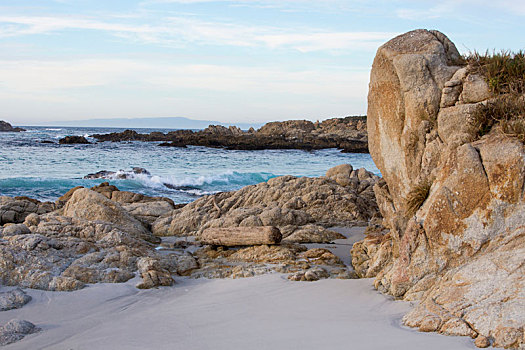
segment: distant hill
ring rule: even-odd
[[[210,125],[221,125],[225,126],[234,125],[242,129],[248,129],[251,127],[258,128],[265,123],[225,123],[217,121],[197,120],[181,117],[162,117],[160,118],[122,118],[100,119],[94,119],[46,122],[44,126],[64,126],[87,127],[104,127],[127,128],[153,128],[158,129],[162,128],[171,129],[202,129],[207,127]]]

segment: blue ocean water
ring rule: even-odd
[[[135,175],[130,179],[109,179],[110,183],[116,185],[119,189],[132,191],[154,196],[164,196],[172,198],[176,203],[186,203],[194,200],[201,195],[238,189],[244,186],[259,183],[280,175],[311,176],[321,176],[331,167],[348,162],[356,168],[363,167],[379,175],[378,170],[368,154],[346,154],[334,149],[313,151],[287,150],[238,151],[198,147],[179,148],[159,147],[157,142],[106,142],[87,145],[59,145],[58,140],[67,135],[80,135],[87,136],[97,133],[119,132],[125,129],[109,128],[40,127],[26,126],[27,131],[19,133],[0,133],[0,195],[21,196],[53,201],[71,188],[79,185],[90,187],[107,180],[83,180],[85,175],[103,170],[116,171],[129,171],[134,167],[142,167],[149,171],[150,175]],[[170,131],[165,129],[134,129],[141,133],[148,133],[152,131]]]

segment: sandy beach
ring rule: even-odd
[[[124,284],[96,284],[75,292],[53,292],[27,290],[34,299],[22,309],[0,312],[0,324],[16,317],[29,320],[42,328],[42,332],[28,336],[19,342],[6,346],[5,349],[215,349],[420,349],[474,349],[473,341],[464,337],[448,337],[440,335],[420,333],[401,325],[401,316],[410,309],[410,304],[380,294],[372,288],[372,279],[350,280],[324,280],[310,283],[288,281],[282,274],[273,274],[253,278],[214,280],[179,278],[173,287],[145,290],[139,290],[134,287],[138,280],[134,279]]]

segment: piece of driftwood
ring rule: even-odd
[[[209,228],[204,230],[200,238],[201,243],[210,245],[233,246],[239,246],[275,244],[280,243],[282,236],[280,230],[273,226],[260,226],[258,227],[239,227],[217,228]]]

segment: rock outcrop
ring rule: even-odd
[[[8,223],[23,223],[27,216],[33,213],[36,214],[44,214],[55,210],[55,204],[48,202],[43,202],[27,197],[14,197],[0,196],[0,225]]]
[[[380,178],[364,169],[355,170],[349,165],[344,165],[329,170],[326,177],[315,178],[284,176],[271,179],[267,182],[245,187],[235,192],[226,192],[203,197],[159,219],[152,224],[152,232],[159,236],[200,236],[205,229],[211,228],[275,226],[281,231],[284,242],[329,242],[341,236],[325,228],[330,226],[365,224],[373,217],[379,215],[372,188]]]
[[[90,144],[90,142],[83,136],[67,136],[63,138],[62,137],[59,141],[59,144]]]
[[[10,123],[3,121],[0,120],[0,132],[21,132],[26,131],[25,129],[17,127],[13,127]]]
[[[407,300],[420,300],[418,306],[404,318],[405,324],[426,331],[435,331],[446,334],[476,337],[476,344],[514,348],[524,344],[525,308],[525,207],[524,195],[525,153],[523,145],[518,139],[506,136],[496,129],[479,139],[473,124],[472,113],[491,96],[487,83],[462,63],[454,44],[444,35],[436,31],[416,30],[397,37],[380,47],[373,63],[368,101],[368,124],[370,152],[384,179],[373,187],[383,218],[384,231],[373,233],[353,247],[353,264],[359,276],[376,277],[375,285],[379,290]]]
[[[322,122],[313,123],[305,120],[296,120],[281,122],[269,122],[258,130],[252,130],[244,131],[234,126],[226,127],[218,125],[211,125],[202,131],[182,130],[173,131],[165,134],[160,132],[153,132],[149,134],[140,134],[132,130],[127,130],[121,133],[99,134],[92,135],[99,141],[164,141],[159,146],[172,147],[184,147],[188,145],[243,150],[280,149],[307,149],[305,150],[332,148],[341,148],[343,152],[364,153],[368,152],[366,125],[366,117],[346,117],[329,119]]]
[[[298,243],[328,242],[346,237],[329,229],[333,225],[363,223],[380,214],[375,204],[372,188],[379,178],[363,169],[355,170],[349,165],[343,165],[329,170],[326,177],[312,178],[281,177],[234,192],[222,193],[205,197],[185,206],[177,206],[169,199],[122,191],[106,182],[91,188],[74,187],[55,202],[45,204],[27,199],[0,198],[12,208],[20,201],[30,203],[14,217],[10,214],[10,222],[0,226],[0,284],[55,291],[68,291],[80,289],[91,283],[118,283],[127,281],[138,274],[142,279],[137,288],[148,288],[173,285],[173,275],[214,278],[241,278],[275,271],[297,275],[292,279],[309,281],[319,278],[351,278],[356,276],[329,250],[310,249]],[[234,248],[223,247],[232,244],[232,237],[224,237],[218,240],[200,242],[196,239],[207,228],[217,231],[236,232]],[[0,296],[0,307],[3,299],[16,301],[24,299],[18,293],[16,298]],[[281,241],[279,229],[285,232],[285,238],[280,245],[269,245]],[[162,242],[158,236],[172,236]],[[259,231],[264,239],[259,239]]]

